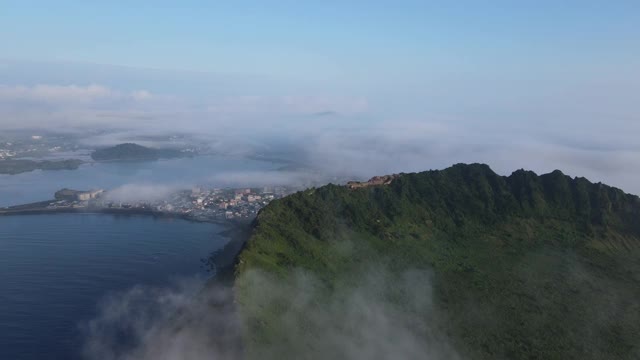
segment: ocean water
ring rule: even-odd
[[[259,161],[238,157],[206,156],[198,156],[191,158],[186,158],[162,160],[147,162],[120,162],[88,163],[75,170],[45,171],[38,170],[31,172],[14,175],[0,175],[0,207],[22,204],[52,199],[55,191],[65,188],[69,188],[77,190],[86,190],[100,188],[110,190],[126,184],[175,186],[185,188],[195,185],[227,186],[235,185],[225,180],[225,174],[237,174],[238,172],[272,170],[279,166],[271,162]]]
[[[228,240],[219,233],[225,229],[220,225],[172,219],[160,219],[138,215],[119,216],[99,214],[52,214],[44,215],[0,217],[0,359],[7,360],[40,359],[79,359],[84,336],[80,325],[96,316],[98,302],[110,293],[124,291],[136,285],[164,286],[176,277],[208,276],[200,260],[213,251],[222,247]]]

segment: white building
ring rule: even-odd
[[[104,190],[100,189],[98,190],[88,191],[84,192],[80,192],[76,193],[76,196],[78,200],[82,201],[86,201],[97,198],[98,196],[104,192]]]

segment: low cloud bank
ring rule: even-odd
[[[335,179],[327,175],[304,169],[298,170],[257,170],[235,171],[221,171],[209,176],[190,178],[185,178],[182,183],[169,182],[163,183],[160,178],[156,183],[130,183],[108,190],[102,198],[106,202],[124,203],[141,202],[152,203],[158,201],[168,200],[173,194],[185,190],[190,190],[194,187],[204,186],[208,188],[236,188],[253,187],[257,188],[278,186],[293,187],[309,187],[323,185]]]
[[[206,181],[219,187],[251,187],[274,186],[311,186],[328,183],[332,178],[326,174],[319,173],[309,170],[302,170],[292,170],[250,171],[231,171],[218,173],[208,178]]]
[[[445,123],[422,124],[400,123],[390,124],[380,123],[366,129],[319,132],[314,136],[307,136],[300,146],[299,152],[306,155],[305,162],[317,171],[330,174],[346,174],[363,178],[385,174],[404,172],[417,172],[432,169],[443,169],[457,163],[486,163],[503,176],[521,168],[546,173],[559,169],[568,175],[585,177],[594,182],[603,182],[635,194],[640,194],[640,148],[624,133],[604,133],[596,143],[590,135],[572,141],[542,136],[533,132],[525,136],[521,133],[495,132],[495,127],[478,130]]]
[[[116,91],[104,86],[93,84],[84,86],[76,85],[59,85],[42,84],[33,86],[12,86],[0,85],[0,102],[10,101],[39,102],[46,103],[52,105],[59,105],[99,103],[101,101],[115,101],[130,100],[135,101],[148,100],[152,98],[152,94],[144,90],[139,90],[126,93]]]
[[[185,177],[182,189],[197,185],[224,187],[301,186],[319,186],[330,182],[339,183],[348,180],[368,179],[372,176],[404,172],[418,172],[433,169],[443,169],[457,163],[486,163],[499,174],[508,175],[518,169],[524,168],[542,174],[558,169],[571,176],[585,177],[593,182],[602,182],[635,194],[640,194],[640,150],[623,142],[612,142],[612,148],[602,148],[595,145],[567,144],[531,138],[519,141],[502,142],[498,139],[489,135],[481,141],[468,134],[453,129],[436,131],[418,128],[410,132],[403,129],[384,128],[380,129],[373,128],[365,132],[329,131],[313,136],[302,134],[297,142],[289,144],[288,153],[276,155],[290,159],[295,165],[273,170],[219,170],[212,166],[209,172],[202,170],[194,177]],[[125,186],[114,191],[114,199],[121,201],[129,199],[159,199],[172,189],[176,189],[175,184],[145,186],[139,184]],[[250,144],[244,143],[248,155],[257,153]]]
[[[293,95],[238,95],[220,94],[211,96],[163,95],[143,89],[121,90],[98,84],[78,85],[0,85],[0,129],[20,128],[63,129],[76,127],[94,129],[99,126],[113,131],[85,138],[86,145],[101,146],[131,141],[160,146],[163,142],[147,135],[172,134],[191,134],[189,139],[179,140],[173,145],[198,144],[218,154],[251,155],[268,152],[284,144],[286,151],[277,153],[329,177],[350,176],[361,178],[390,173],[441,169],[459,162],[484,162],[504,176],[521,167],[541,173],[559,169],[572,176],[584,176],[593,181],[600,181],[640,194],[640,148],[635,137],[640,130],[640,122],[636,121],[633,108],[614,103],[588,102],[588,109],[556,100],[534,97],[518,106],[497,102],[490,107],[464,112],[457,106],[408,109],[404,111],[385,106],[386,101],[374,102],[373,98],[360,96]],[[460,99],[460,108],[474,100],[472,96]],[[237,178],[252,176],[235,174]],[[597,98],[598,93],[585,99]]]
[[[239,329],[229,290],[209,288],[203,291],[204,282],[200,279],[183,279],[166,288],[137,286],[126,292],[110,295],[99,304],[99,316],[80,326],[86,335],[83,350],[84,357],[89,360],[163,360],[240,359]]]
[[[127,184],[108,191],[105,196],[104,200],[112,202],[150,202],[164,200],[168,198],[173,193],[181,189],[185,189],[177,186],[154,184]]]
[[[244,308],[263,315],[257,318],[249,317],[248,322],[258,334],[258,339],[249,339],[254,342],[250,357],[269,359],[297,358],[320,359],[453,359],[460,359],[460,355],[451,345],[440,326],[441,320],[433,300],[431,272],[424,270],[416,270],[394,273],[379,265],[365,268],[352,274],[349,281],[327,284],[304,270],[292,270],[284,279],[259,271],[250,271],[237,281],[244,285]],[[266,318],[271,323],[265,324]]]
[[[359,114],[368,111],[368,100],[361,96],[283,95],[231,95],[183,96],[155,93],[145,89],[122,90],[95,83],[62,85],[58,84],[8,85],[0,83],[0,128],[7,129],[33,128],[38,129],[78,128],[89,129],[101,128],[112,129],[130,128],[175,131],[183,131],[216,133],[221,130],[243,134],[252,129],[267,131],[274,126],[281,128],[293,118],[303,118],[317,113],[336,112],[347,114]]]
[[[439,318],[432,299],[431,275],[429,271],[417,270],[395,274],[378,267],[358,273],[352,284],[339,284],[331,293],[318,278],[302,270],[294,270],[283,279],[260,271],[249,271],[238,281],[247,286],[241,313],[233,306],[232,290],[223,288],[208,287],[202,291],[202,282],[188,280],[166,289],[137,286],[127,292],[110,296],[100,304],[100,315],[83,326],[86,336],[84,354],[88,360],[185,360],[258,358],[263,359],[433,359],[460,359],[460,355],[450,344],[438,326]],[[258,338],[241,339],[242,333],[238,318],[246,319],[245,326],[260,327]],[[277,313],[268,324],[263,322],[266,317],[252,318],[256,311],[263,315],[275,309]]]

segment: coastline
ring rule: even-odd
[[[193,222],[210,223],[226,226],[230,226],[234,227],[240,225],[251,222],[251,220],[242,221],[225,219],[199,218],[186,214],[163,212],[145,209],[137,209],[89,207],[79,208],[66,207],[62,208],[51,208],[31,206],[29,205],[43,205],[50,202],[40,202],[38,203],[22,205],[9,208],[0,208],[0,216],[38,215],[51,214],[67,214],[71,213],[84,214],[130,215],[135,215],[150,216],[158,218],[168,218],[179,219]]]
[[[46,207],[56,200],[51,200],[33,203],[0,208],[0,216],[26,216],[60,214],[95,214],[121,216],[149,216],[155,218],[176,219],[197,223],[208,223],[218,225],[223,227],[218,234],[229,239],[223,247],[208,255],[203,259],[207,267],[215,270],[215,275],[210,278],[205,285],[204,289],[217,285],[231,286],[233,282],[235,266],[238,260],[238,256],[245,246],[251,234],[255,222],[255,218],[230,219],[200,218],[186,214],[156,211],[148,209],[132,208],[106,208],[93,206],[89,207],[64,207],[52,208]]]
[[[206,223],[218,225],[222,228],[215,230],[217,234],[228,239],[227,243],[221,248],[203,258],[203,262],[208,269],[213,270],[215,275],[207,282],[207,287],[215,284],[229,286],[233,283],[235,266],[237,265],[238,256],[245,247],[256,220],[256,215],[228,218],[217,213],[188,212],[184,211],[177,212],[160,210],[149,206],[129,207],[116,207],[100,206],[91,201],[77,202],[62,201],[58,198],[5,207],[0,207],[0,217],[5,216],[71,214],[93,214],[119,216],[137,216],[152,217],[158,219],[177,219],[197,223]]]

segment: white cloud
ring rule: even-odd
[[[172,193],[176,191],[180,187],[155,184],[127,184],[109,191],[106,196],[106,201],[121,202],[133,202],[146,201],[150,202],[165,199]]]
[[[299,96],[290,95],[286,96],[245,96],[225,97],[217,99],[212,99],[207,107],[208,113],[268,113],[289,114],[308,115],[328,111],[346,114],[350,114],[366,112],[369,106],[366,98],[360,97],[338,97],[316,96]]]
[[[17,101],[27,101],[42,102],[54,105],[63,105],[82,104],[86,105],[100,101],[141,100],[151,99],[152,95],[148,91],[142,90],[127,93],[116,91],[102,85],[92,84],[84,86],[76,85],[60,85],[40,84],[33,86],[10,86],[0,85],[0,101],[6,102]]]
[[[176,280],[169,288],[159,288],[139,285],[123,293],[113,293],[100,303],[99,314],[96,318],[81,326],[86,335],[83,353],[85,359],[116,360],[165,360],[240,359],[239,343],[240,331],[231,299],[232,295],[231,290],[206,287],[201,278]],[[122,341],[123,334],[127,336],[127,342]]]
[[[362,280],[357,283],[337,283],[329,292],[319,278],[302,269],[291,269],[286,277],[280,278],[258,270],[247,271],[238,279],[245,303],[237,303],[233,289],[219,286],[205,286],[196,279],[184,279],[167,288],[158,288],[139,285],[126,292],[112,294],[101,302],[97,316],[81,327],[84,331],[83,355],[88,359],[113,360],[194,360],[215,359],[232,360],[257,357],[264,359],[421,359],[461,359],[460,355],[441,328],[439,307],[433,302],[432,275],[429,270],[417,269],[400,273],[389,271],[384,264],[377,263],[357,268],[353,277]],[[250,347],[243,347],[243,321],[257,325],[254,309],[271,309],[287,304],[270,325],[288,335],[269,341],[253,340]],[[350,251],[347,243],[343,251]]]
[[[202,130],[238,129],[239,125],[244,130],[265,124],[265,120],[274,121],[289,121],[289,116],[304,116],[327,112],[349,115],[362,113],[368,111],[368,101],[361,97],[308,96],[298,95],[276,96],[223,96],[194,98],[153,93],[148,90],[123,91],[99,84],[81,85],[38,84],[33,86],[15,85],[0,85],[0,128],[41,127],[119,127],[126,126],[132,128],[139,126],[148,127],[153,124],[156,128],[175,129],[178,123],[181,129]]]
[[[148,100],[152,98],[153,96],[151,93],[145,90],[138,90],[131,93],[131,97],[136,100],[140,100],[140,101],[144,100]]]

